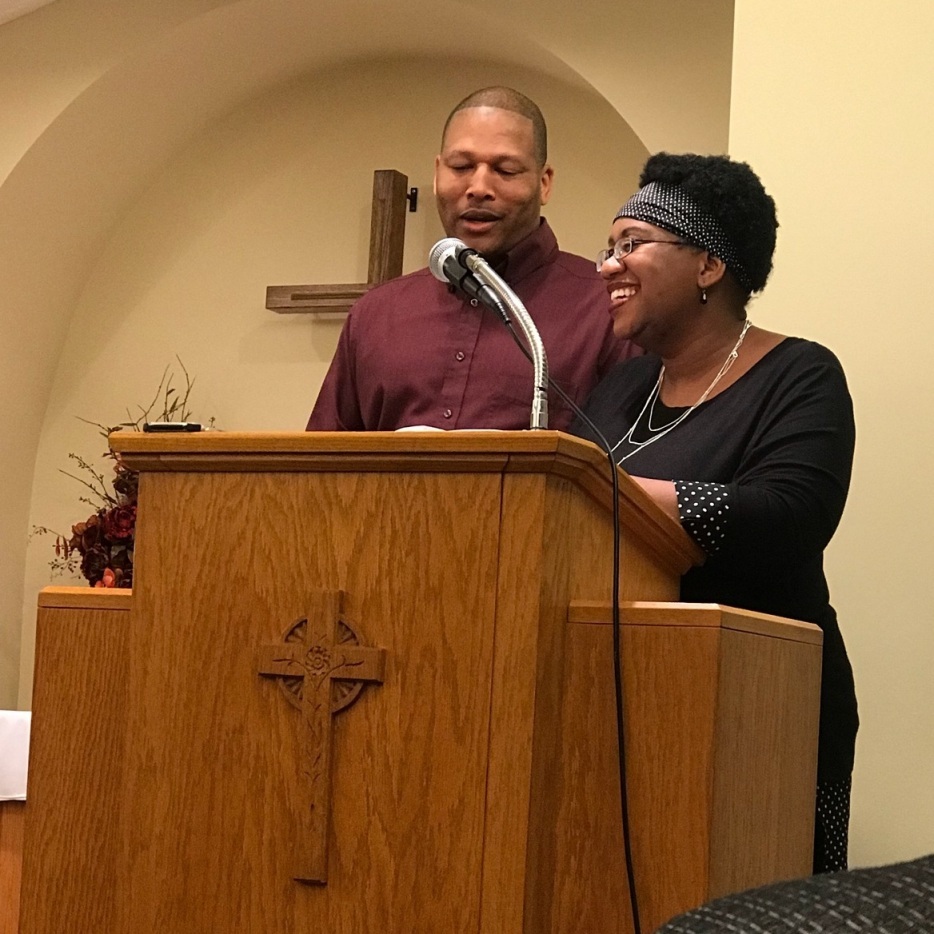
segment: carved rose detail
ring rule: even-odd
[[[309,648],[305,657],[305,667],[308,672],[312,674],[320,674],[328,670],[331,660],[331,655],[330,651],[327,647],[319,645],[314,645]]]

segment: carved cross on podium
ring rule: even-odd
[[[385,650],[361,645],[357,634],[343,619],[343,592],[323,591],[315,594],[307,617],[299,620],[285,631],[283,644],[261,646],[258,655],[258,674],[278,678],[288,700],[301,711],[304,722],[304,754],[300,769],[309,789],[310,803],[298,832],[304,843],[299,865],[293,876],[296,880],[322,884],[327,882],[327,851],[330,816],[330,794],[331,732],[332,716],[355,702],[365,682],[382,682],[385,663]]]
[[[407,189],[408,178],[396,170],[376,170],[374,176],[369,252],[368,282],[358,284],[275,286],[267,287],[266,308],[284,314],[324,312],[346,312],[352,304],[372,287],[402,274],[407,201],[411,212],[417,210],[418,188]]]

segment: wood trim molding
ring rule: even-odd
[[[127,611],[132,607],[132,590],[123,588],[117,589],[74,586],[76,587],[48,587],[41,590],[38,596],[38,607],[53,609],[103,609]]]
[[[814,624],[717,604],[641,601],[620,603],[620,619],[625,625],[644,626],[684,626],[721,629],[786,639],[802,643],[820,645],[823,640],[822,630]],[[606,602],[581,600],[570,603],[568,611],[568,623],[610,624],[612,620],[612,605]]]
[[[360,284],[285,286],[268,286],[266,292],[266,308],[281,314],[299,314],[311,312],[324,313],[346,313],[353,304],[372,287],[369,283]]]

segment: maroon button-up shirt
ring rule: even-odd
[[[424,269],[377,286],[355,304],[348,315],[335,354],[307,426],[309,430],[394,430],[404,426],[425,425],[444,429],[467,428],[528,429],[533,389],[533,369],[497,315],[442,283]],[[611,366],[642,351],[613,336],[607,292],[591,261],[560,251],[550,227],[543,220],[538,229],[512,249],[500,273],[534,318],[547,353],[550,376],[580,405]],[[572,417],[568,407],[552,392],[549,396],[549,428],[566,429]]]

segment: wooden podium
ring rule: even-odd
[[[40,596],[29,794],[26,813],[20,934],[195,934],[314,931],[323,934],[573,934],[631,931],[620,831],[610,616],[612,529],[607,461],[594,446],[553,431],[383,434],[290,434],[114,435],[111,445],[142,474],[133,594],[51,588]],[[679,528],[621,474],[623,655],[634,866],[644,931],[718,894],[810,871],[821,639],[815,627],[714,606],[677,605],[678,577],[701,556]]]

